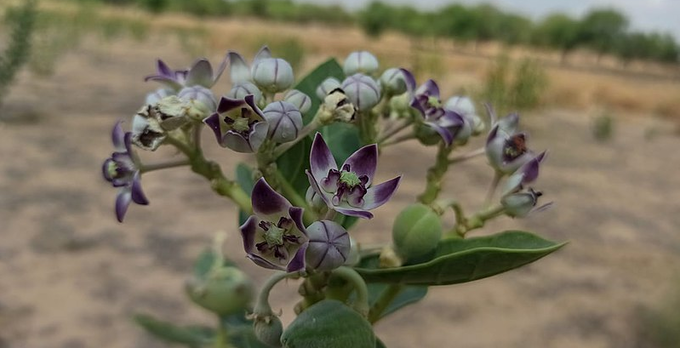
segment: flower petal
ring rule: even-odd
[[[343,214],[343,215],[356,217],[366,219],[371,219],[373,218],[373,214],[365,210],[349,207],[341,207],[335,206],[331,208],[333,209],[339,213]]]
[[[254,185],[251,196],[253,209],[255,214],[264,219],[270,221],[277,221],[280,217],[289,215],[289,210],[291,206],[290,202],[280,194],[271,188],[271,186],[262,178]]]
[[[236,52],[229,51],[227,55],[229,60],[230,76],[231,81],[232,85],[236,85],[251,81],[250,69],[248,65],[242,56]]]
[[[172,78],[175,76],[175,72],[164,62],[160,59],[158,59],[157,62],[157,71],[159,75],[168,77]]]
[[[430,79],[428,79],[424,84],[419,87],[418,88],[415,92],[416,95],[424,95],[438,99],[440,94],[438,86],[434,80]]]
[[[225,70],[228,64],[229,58],[228,54],[226,54],[219,66],[215,72],[213,77],[212,78],[212,85],[213,85],[218,81]]]
[[[272,55],[270,50],[267,45],[263,45],[260,49],[255,56],[253,60],[253,67],[260,59],[272,58]]]
[[[204,123],[211,129],[212,129],[216,137],[217,142],[222,146],[225,147],[223,143],[223,137],[222,130],[220,124],[220,115],[217,113],[213,113],[212,115],[203,120],[203,124]]]
[[[326,192],[320,187],[318,182],[316,178],[313,176],[309,170],[306,170],[305,172],[307,176],[310,183],[310,187],[319,195],[326,205],[332,209],[331,199],[332,195]]]
[[[155,81],[161,83],[165,85],[173,90],[177,91],[183,88],[183,85],[174,78],[169,77],[165,76],[156,75],[146,76],[145,81]]]
[[[208,88],[212,87],[213,83],[213,71],[212,67],[210,63],[207,59],[203,58],[198,60],[193,64],[188,73],[185,82],[185,86],[189,87],[193,86],[198,85]]]
[[[406,69],[400,68],[399,70],[402,72],[407,89],[408,93],[412,95],[414,94],[416,87],[416,82],[414,77],[412,73]]]
[[[366,175],[369,180],[366,185],[370,185],[375,174],[378,156],[378,149],[376,144],[370,144],[372,145],[367,145],[354,152],[350,157],[348,157],[341,167],[342,169],[346,165],[350,165],[350,171],[354,172],[358,176]]]
[[[125,145],[124,141],[125,133],[123,130],[121,125],[123,121],[118,121],[114,126],[112,132],[112,142],[117,152],[118,151],[125,151]]]
[[[220,143],[221,147],[226,147],[234,151],[241,153],[251,153],[255,152],[249,141],[242,135],[236,132],[229,130],[224,135]]]
[[[279,266],[274,264],[260,256],[255,254],[249,253],[245,256],[254,262],[254,263],[261,267],[269,269],[280,270],[284,270],[283,268]]]
[[[139,171],[135,173],[132,181],[131,192],[131,197],[134,202],[141,205],[148,205],[149,202],[142,189],[141,182],[141,175]]]
[[[244,100],[240,99],[234,99],[225,97],[221,97],[221,98],[218,105],[217,110],[218,113],[224,113],[232,110],[236,108],[240,107],[245,104]]]
[[[450,146],[453,140],[453,135],[448,129],[430,121],[427,121],[423,124],[431,128],[435,131],[440,135],[447,146]]]
[[[331,152],[320,133],[316,133],[310,152],[310,170],[313,177],[317,180],[321,180],[326,177],[331,169],[337,169],[337,164]]]
[[[251,253],[255,247],[255,236],[258,223],[259,225],[260,219],[252,214],[239,228],[240,229],[244,247],[245,253]]]
[[[300,232],[306,236],[307,234],[306,229],[303,222],[303,217],[304,209],[299,207],[291,206],[288,211],[289,215],[293,221]]]
[[[129,187],[124,187],[120,189],[116,199],[115,207],[117,219],[119,222],[123,222],[126,212],[131,202],[131,193]]]
[[[297,251],[293,258],[290,260],[286,268],[286,272],[294,272],[302,270],[305,268],[305,254],[309,243],[303,243]]]
[[[380,206],[387,202],[391,197],[399,186],[400,182],[402,176],[398,176],[390,180],[375,186],[369,187],[367,192],[364,198],[364,204],[362,208],[366,210],[371,210]]]

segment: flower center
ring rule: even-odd
[[[359,178],[356,173],[352,172],[344,171],[343,169],[340,174],[340,178],[339,180],[341,184],[345,184],[347,186],[351,188],[361,184],[361,182]]]
[[[289,254],[286,247],[291,244],[300,244],[300,237],[294,235],[290,232],[293,228],[294,224],[292,220],[285,217],[281,217],[277,224],[267,221],[261,221],[258,226],[264,231],[263,235],[264,241],[256,244],[257,250],[262,253],[272,253],[278,259],[283,262],[287,259]]]
[[[437,108],[441,107],[441,102],[438,98],[433,96],[429,96],[427,100],[427,102],[430,107]]]
[[[114,161],[108,161],[106,170],[109,176],[109,177],[114,178],[118,177],[119,172],[117,163]]]
[[[363,198],[367,191],[367,186],[369,179],[367,175],[358,175],[352,171],[349,164],[345,164],[341,170],[331,169],[327,177],[322,180],[321,185],[326,192],[335,193],[331,201],[333,205],[338,205],[345,201],[351,206],[359,208],[363,206],[364,202]]]
[[[507,140],[503,150],[503,154],[505,161],[511,161],[517,158],[523,154],[527,152],[526,141],[524,134],[516,134],[511,137]]]
[[[235,119],[232,125],[231,125],[234,130],[238,132],[244,132],[248,131],[250,127],[249,124],[249,120],[246,118],[240,117],[236,119]]]

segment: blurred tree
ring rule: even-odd
[[[391,20],[393,16],[393,12],[392,7],[381,2],[377,1],[373,1],[363,10],[359,12],[358,16],[359,24],[366,34],[371,37],[378,37],[387,29],[392,25]]]
[[[629,23],[627,17],[614,9],[593,9],[581,21],[579,37],[579,42],[591,48],[598,54],[597,60],[598,64],[603,54],[615,51],[617,41],[624,35]]]
[[[533,38],[534,43],[540,46],[548,47],[560,50],[561,54],[561,62],[564,63],[569,52],[576,48],[579,43],[580,22],[566,15],[557,13],[548,16],[535,28]]]

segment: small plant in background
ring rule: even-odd
[[[31,43],[37,12],[35,0],[27,0],[21,7],[9,9],[5,15],[5,19],[9,24],[10,37],[8,46],[0,57],[0,107],[2,107],[2,102],[9,89],[10,85],[14,82],[16,75],[20,69],[29,59],[31,48]]]
[[[430,79],[419,85],[411,71],[397,67],[381,70],[379,60],[368,51],[351,52],[341,67],[335,59],[329,59],[296,83],[293,65],[275,55],[264,45],[251,61],[231,50],[216,68],[206,59],[198,59],[187,69],[175,70],[158,59],[156,72],[145,79],[162,84],[160,88],[150,93],[125,130],[121,121],[115,124],[111,138],[115,149],[102,165],[103,177],[117,190],[114,212],[121,223],[132,203],[145,206],[154,200],[143,192],[143,182],[151,173],[184,166],[207,181],[214,192],[238,206],[239,214],[221,225],[243,241],[243,256],[272,273],[258,291],[248,276],[221,253],[225,235],[218,236],[212,249],[200,255],[185,291],[190,299],[217,317],[215,327],[179,326],[143,314],[134,318],[141,327],[160,339],[193,347],[377,348],[385,346],[373,331],[373,326],[388,315],[426,297],[429,287],[464,283],[506,272],[537,260],[564,246],[528,232],[509,230],[482,237],[469,236],[499,217],[523,218],[550,205],[539,203],[543,193],[534,189],[546,152],[535,153],[528,146],[526,133],[520,131],[518,114],[498,118],[492,107],[487,105],[490,127],[484,147],[462,151],[471,138],[482,135],[486,128],[470,97],[459,95],[444,100],[436,82]],[[381,247],[366,248],[356,241],[355,225],[369,222],[397,191],[403,177],[395,172],[389,180],[378,180],[380,154],[407,140],[437,148],[437,156],[427,172],[425,189],[394,220],[392,231],[384,231]],[[486,155],[493,178],[471,214],[464,211],[467,206],[445,191],[445,174],[453,167]],[[203,156],[202,128],[209,128],[223,150],[251,154],[253,165],[239,164],[231,178],[219,164]],[[292,309],[298,317],[285,327],[269,302],[269,295],[283,279],[298,281],[300,300]],[[154,151],[162,146],[176,149],[174,157],[153,164],[141,160],[138,151]],[[218,99],[211,89],[227,69],[232,89]]]
[[[540,65],[537,61],[527,58],[523,58],[518,62],[514,62],[506,55],[500,55],[493,64],[487,73],[481,97],[483,100],[487,100],[503,113],[514,111],[525,111],[533,109],[540,106],[542,97],[548,85],[548,79],[544,69]]]
[[[609,111],[605,110],[601,112],[594,118],[592,124],[592,131],[593,137],[597,140],[601,142],[605,142],[611,140],[614,134],[615,129],[614,119],[612,115]]]
[[[680,331],[677,330],[680,326],[680,283],[676,281],[670,292],[660,301],[647,307],[640,308],[636,314],[637,334],[637,338],[635,347],[656,348],[674,348],[680,346]]]

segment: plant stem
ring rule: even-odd
[[[230,348],[233,346],[229,343],[228,334],[228,333],[221,317],[218,314],[217,319],[218,317],[217,330],[217,334],[215,340],[215,348]]]
[[[181,160],[173,161],[141,165],[140,173],[144,173],[164,169],[190,165],[191,163],[189,159],[183,159]]]
[[[455,146],[446,146],[444,142],[440,142],[434,165],[428,169],[427,176],[427,185],[425,191],[417,199],[422,203],[428,205],[435,201],[441,191],[443,178],[449,167],[449,162],[448,157]]]
[[[276,177],[276,181],[283,192],[282,192],[290,201],[294,206],[300,207],[304,208],[304,214],[303,216],[305,223],[310,223],[315,221],[319,218],[312,210],[307,203],[305,198],[301,197],[296,191],[290,183],[281,173],[278,169],[274,171]]]
[[[449,161],[450,164],[454,164],[456,163],[463,162],[481,155],[485,154],[485,148],[480,148],[475,150],[474,150],[462,155],[455,157],[451,158]]]
[[[369,322],[372,324],[380,320],[381,316],[394,299],[397,297],[404,287],[403,285],[399,284],[390,284],[380,295],[372,307],[369,313],[368,318]]]
[[[380,144],[381,144],[391,137],[395,135],[412,124],[412,120],[408,119],[403,121],[402,122],[402,123],[398,125],[388,129],[384,130],[384,132],[379,136],[377,141],[379,145]]]
[[[497,205],[479,212],[478,212],[469,218],[464,218],[459,222],[458,220],[454,227],[445,235],[448,237],[464,237],[469,232],[476,229],[484,227],[485,222],[498,216],[503,214],[505,210],[502,205]]]
[[[368,291],[366,284],[361,276],[353,269],[346,266],[342,266],[332,271],[333,274],[342,278],[352,284],[354,288],[357,293],[356,299],[352,307],[363,316],[366,318],[369,312]]]
[[[484,207],[488,207],[490,203],[499,184],[502,177],[503,176],[501,172],[497,171],[495,171],[494,176],[487,192],[486,197],[484,203]]]
[[[385,147],[397,144],[415,138],[415,134],[411,133],[407,134],[405,134],[401,136],[388,141],[386,141],[379,145],[382,147]]]
[[[278,272],[273,274],[272,274],[262,287],[258,295],[256,303],[254,308],[253,315],[265,317],[274,315],[268,300],[269,300],[269,295],[274,286],[279,282],[284,279],[295,277],[297,276],[297,273],[292,273]]]

